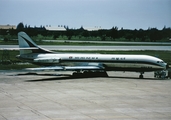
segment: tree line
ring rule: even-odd
[[[37,27],[32,27],[22,24],[24,23],[20,23],[17,25],[17,29],[10,29],[8,30],[0,29],[0,35],[3,36],[9,36],[17,39],[17,36],[18,32],[22,31],[26,32],[29,36],[34,37],[36,37],[36,39],[49,39],[58,40],[62,39],[67,40],[92,40],[111,41],[133,41],[148,42],[167,41],[171,38],[171,28],[169,27],[164,27],[162,28],[164,29],[160,30],[156,28],[149,28],[146,30],[141,29],[137,30],[137,29],[132,30],[128,29],[122,29],[124,28],[119,29],[116,26],[111,28],[112,29],[102,29],[94,31],[89,31],[85,29],[81,26],[79,29],[75,29],[67,27],[64,26],[66,30],[67,31],[53,31],[45,30],[47,29],[43,26]],[[6,39],[8,38],[4,38],[4,40]]]

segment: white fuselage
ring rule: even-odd
[[[128,71],[132,71],[143,72],[149,71],[162,70],[166,68],[166,63],[164,63],[161,59],[154,57],[146,55],[119,55],[115,54],[111,55],[112,54],[107,55],[99,54],[72,54],[68,53],[64,54],[60,53],[52,53],[42,54],[30,53],[32,54],[28,54],[20,55],[20,58],[30,60],[35,64],[46,65],[51,66],[51,65],[70,66],[88,65],[92,65],[105,67],[106,70]]]

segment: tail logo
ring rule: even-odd
[[[37,47],[35,45],[28,40],[22,36],[19,37],[21,37],[27,42],[30,47]]]

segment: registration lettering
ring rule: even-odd
[[[75,57],[75,59],[86,60],[97,60],[99,58],[97,57]]]

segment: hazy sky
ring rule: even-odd
[[[66,25],[70,28],[80,28],[81,26],[86,27],[90,27],[101,26],[101,28],[111,28],[116,25],[119,29],[122,27],[125,29],[148,29],[148,27],[155,27],[161,30],[164,26],[171,27],[171,0],[0,0],[0,23],[1,25],[5,24],[9,24],[16,25],[20,22],[22,22],[25,24],[33,26],[48,25],[55,26],[62,25]]]

